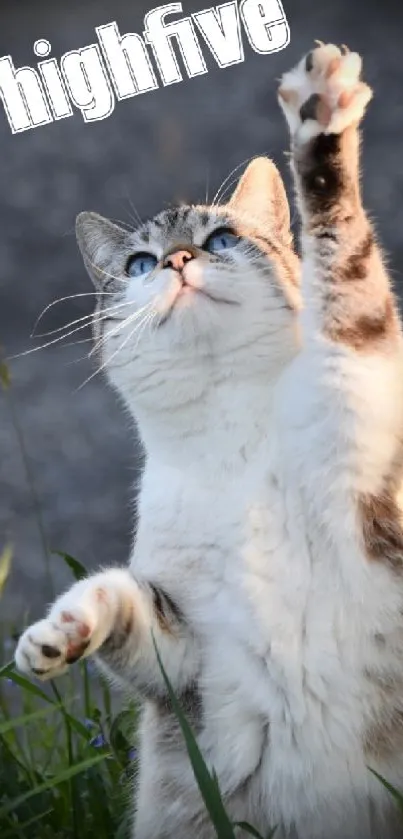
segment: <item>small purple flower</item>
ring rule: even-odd
[[[90,745],[91,745],[96,748],[100,748],[107,745],[107,741],[102,733],[101,733],[96,736],[90,740]]]
[[[84,721],[84,725],[87,730],[91,730],[92,728],[96,727],[96,723],[92,720],[87,718]]]
[[[138,757],[138,750],[135,748],[131,748],[128,753],[128,757],[129,761],[136,761]]]

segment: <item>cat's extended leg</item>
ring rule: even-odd
[[[302,223],[303,358],[300,375],[304,375],[311,397],[310,423],[318,423],[313,438],[318,449],[321,433],[323,438],[323,461],[327,457],[330,470],[328,487],[344,486],[343,493],[353,491],[362,525],[366,550],[374,558],[388,558],[392,564],[402,562],[403,549],[397,493],[402,478],[403,392],[402,336],[397,309],[379,247],[362,204],[359,181],[359,125],[372,94],[370,88],[360,80],[361,60],[359,55],[332,45],[322,45],[304,57],[293,70],[283,76],[279,92],[279,101],[288,122],[291,136],[291,159]]]
[[[295,69],[284,75],[279,92],[279,101],[287,119],[291,135],[292,165],[302,221],[303,273],[304,306],[307,312],[304,324],[304,342],[321,335],[329,342],[354,351],[388,354],[400,347],[400,330],[387,274],[369,221],[362,206],[359,181],[359,140],[358,127],[372,94],[370,88],[360,80],[361,59],[357,53],[343,53],[332,44],[316,48],[304,58]]]
[[[112,568],[93,575],[76,583],[52,605],[47,617],[27,628],[19,640],[15,656],[16,664],[20,670],[44,680],[60,675],[75,661],[96,653],[114,676],[131,685],[146,696],[165,695],[165,686],[155,652],[153,637],[173,686],[178,690],[183,691],[192,680],[197,669],[198,656],[194,639],[179,610],[166,593],[150,583],[138,584],[128,569]]]

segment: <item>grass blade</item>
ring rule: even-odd
[[[24,677],[16,673],[13,669],[14,663],[5,666],[0,672],[0,677],[6,677],[22,688],[26,691],[43,700],[54,707],[59,707],[61,702],[56,702],[51,698],[42,690],[34,684]],[[64,711],[65,715],[72,727],[79,735],[87,740],[89,739],[89,732],[82,723],[65,710]]]
[[[253,827],[246,822],[236,822],[233,827],[238,827],[244,831],[244,832],[248,833],[257,839],[264,839],[260,833]],[[278,827],[274,827],[267,836],[266,839],[274,839],[275,834]]]
[[[401,813],[403,813],[403,797],[401,793],[393,787],[390,783],[374,770],[368,767],[370,772],[377,778],[380,782],[388,791],[395,800],[399,808]]]
[[[11,545],[6,545],[0,557],[0,596],[3,590],[10,571],[12,557],[13,553]]]
[[[55,705],[55,702],[43,691],[24,677],[16,673],[12,668],[14,664],[12,662],[12,666],[8,665],[0,671],[0,677],[6,677],[8,678],[26,691],[42,699],[48,703]]]
[[[74,765],[73,745],[72,728],[68,714],[66,710],[60,694],[54,682],[52,680],[52,688],[59,703],[64,720],[65,726],[68,761],[69,767]],[[74,778],[70,778],[68,782],[71,809],[72,811],[72,826],[74,839],[78,839],[78,823],[76,797],[76,790],[74,780]]]
[[[0,678],[4,678],[8,677],[11,672],[13,671],[14,665],[14,661],[11,661],[1,667],[0,670]]]
[[[90,739],[90,734],[85,726],[77,719],[68,712],[64,703],[61,695],[56,685],[52,679],[51,682],[51,686],[54,693],[56,697],[56,701],[55,705],[60,708],[64,718],[66,725],[70,726],[81,736],[86,740]]]
[[[50,564],[50,557],[41,506],[31,463],[25,441],[25,437],[20,423],[16,406],[11,388],[6,388],[11,418],[18,444],[28,486],[31,496],[33,508],[37,524],[40,539],[42,544],[44,557],[49,599],[53,600],[55,595]]]
[[[62,558],[71,571],[76,580],[80,580],[88,577],[88,573],[84,566],[80,562],[70,555],[66,553],[59,551],[54,550],[51,554],[57,555]]]
[[[35,720],[48,715],[57,710],[61,706],[55,705],[52,707],[47,707],[16,717],[8,719],[4,722],[0,722],[0,735],[3,735],[18,728],[28,724]]]
[[[175,713],[181,727],[192,768],[207,810],[216,831],[218,839],[236,839],[232,824],[226,812],[216,777],[211,775],[207,767],[189,724],[176,697],[162,663],[155,641],[153,636],[153,641],[157,658],[166,687]]]
[[[244,832],[248,833],[256,839],[264,839],[260,833],[254,828],[247,823],[245,822],[236,822],[235,824],[234,822],[234,827],[238,827],[244,831]]]
[[[36,815],[24,822],[20,824],[16,822],[15,826],[6,831],[1,833],[2,839],[8,839],[16,834],[17,832],[22,831],[31,826],[39,821],[43,820],[44,818],[52,813],[51,809]]]
[[[91,716],[91,688],[88,670],[87,663],[85,660],[81,664],[82,681],[83,689],[83,697],[85,716],[90,719]]]
[[[0,382],[4,390],[8,390],[11,384],[11,378],[9,369],[6,363],[2,359],[0,362]]]
[[[30,799],[52,788],[57,786],[86,771],[105,760],[108,754],[101,754],[69,767],[62,771],[57,775],[48,779],[36,787],[10,801],[0,809],[0,819],[16,809]]]

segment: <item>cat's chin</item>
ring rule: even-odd
[[[163,327],[177,315],[183,318],[187,311],[191,314],[193,321],[197,316],[197,312],[201,306],[239,306],[239,302],[214,295],[205,289],[197,288],[189,284],[185,284],[178,292],[174,300],[167,310],[160,314],[157,325],[158,328]]]
[[[176,310],[180,310],[195,306],[198,304],[198,298],[205,297],[204,293],[190,285],[184,284],[178,292],[173,303],[170,308],[169,314],[171,314]]]

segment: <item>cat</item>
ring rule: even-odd
[[[105,569],[77,583],[51,606],[48,616],[24,631],[16,651],[17,667],[42,679],[55,677],[80,657],[95,654],[101,668],[144,700],[134,839],[212,839],[215,835],[196,785],[155,654],[153,635],[171,682],[193,726],[208,764],[215,768],[230,818],[254,825],[263,835],[277,825],[276,839],[391,839],[403,834],[392,797],[367,767],[403,787],[403,534],[399,501],[403,447],[403,342],[398,313],[380,251],[360,198],[358,128],[373,92],[362,80],[359,54],[320,44],[282,78],[278,99],[290,129],[292,167],[301,221],[302,265],[294,252],[286,192],[273,163],[259,158],[249,166],[226,207],[182,207],[164,212],[131,234],[94,214],[79,215],[76,231],[84,262],[99,292],[95,329],[95,343],[110,380],[138,425],[147,456],[139,503],[139,526],[129,567]]]

